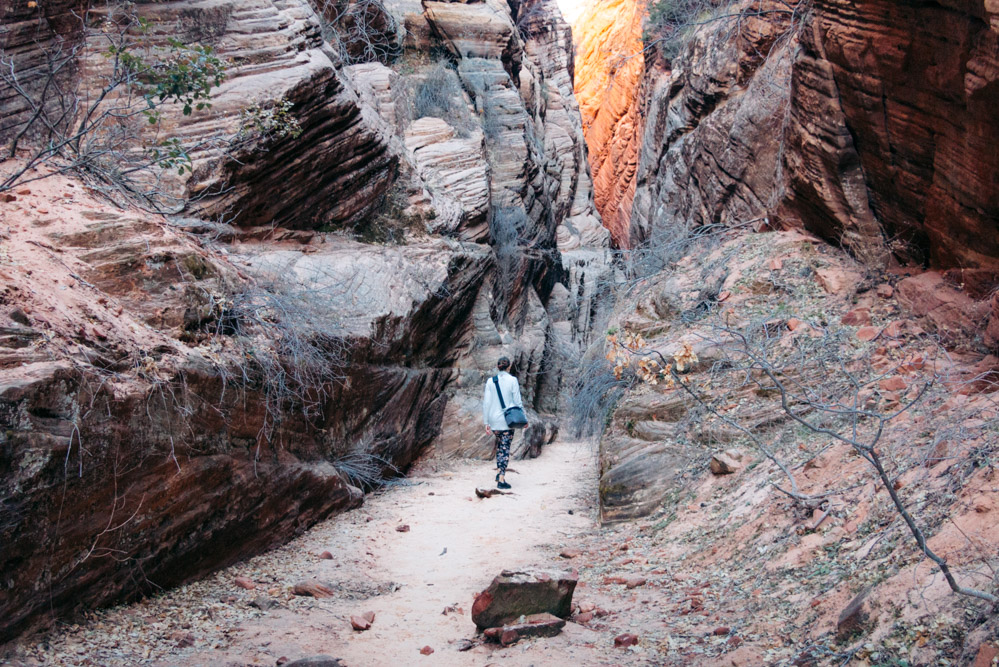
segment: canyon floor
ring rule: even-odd
[[[502,569],[535,566],[572,567],[573,562],[559,556],[566,546],[599,532],[597,524],[595,456],[589,444],[562,441],[549,446],[540,458],[514,462],[510,476],[513,494],[477,499],[476,487],[493,488],[494,469],[488,462],[423,459],[405,480],[371,495],[360,509],[322,523],[288,545],[161,596],[93,614],[87,622],[59,629],[25,644],[14,664],[121,665],[275,665],[280,660],[326,654],[342,659],[346,665],[479,665],[495,661],[511,665],[552,664],[617,664],[621,659],[613,647],[614,626],[596,630],[571,622],[560,637],[522,642],[509,648],[479,643],[470,616],[472,600]],[[337,595],[324,599],[292,595],[290,586],[305,579],[327,582]],[[349,617],[369,611],[377,616],[370,631],[353,632]],[[236,577],[254,581],[253,591],[237,587]],[[587,600],[587,585],[582,582],[575,600]],[[476,645],[462,653],[458,649],[466,638]],[[256,599],[273,608],[262,610],[249,604]],[[428,645],[435,651],[426,657],[419,652]],[[321,559],[324,550],[333,554],[333,559]]]

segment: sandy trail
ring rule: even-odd
[[[516,494],[481,500],[474,496],[475,487],[494,487],[492,466],[484,462],[424,462],[414,470],[407,485],[396,486],[370,497],[362,509],[319,525],[303,539],[310,547],[300,550],[303,576],[334,582],[355,576],[380,589],[398,586],[396,591],[364,600],[317,600],[312,609],[280,610],[243,624],[239,638],[227,650],[190,653],[184,657],[184,664],[252,663],[271,664],[280,656],[292,658],[325,653],[343,659],[348,666],[424,664],[431,665],[482,665],[484,655],[496,654],[506,664],[534,664],[542,656],[521,647],[502,649],[480,646],[463,653],[457,651],[457,642],[476,633],[470,618],[471,600],[499,571],[549,561],[558,551],[558,545],[594,527],[595,462],[587,446],[563,441],[549,446],[538,459],[513,463],[518,473],[508,475]],[[368,632],[353,632],[349,625],[349,615],[375,611],[376,621]],[[566,641],[538,648],[542,654],[572,649]],[[323,550],[334,553],[334,560],[317,560],[312,553]],[[428,645],[436,652],[426,657],[418,651]],[[411,528],[407,533],[395,530],[404,523]],[[452,604],[461,611],[442,613]]]
[[[476,636],[470,617],[471,601],[502,569],[551,564],[563,544],[595,528],[595,463],[589,445],[561,441],[548,447],[539,459],[513,462],[517,474],[509,474],[515,495],[476,499],[475,487],[494,487],[492,466],[486,462],[425,461],[416,467],[405,485],[391,487],[368,498],[364,508],[320,524],[289,546],[218,574],[215,578],[223,583],[242,573],[252,576],[272,569],[297,570],[300,578],[342,583],[349,593],[330,599],[295,598],[296,608],[278,608],[244,620],[230,635],[231,644],[208,650],[192,647],[159,660],[160,665],[273,665],[280,656],[292,659],[324,653],[342,659],[349,667],[389,665],[481,665],[494,659],[510,665],[561,664],[573,659],[587,630],[571,623],[560,638],[526,642],[507,649],[480,645],[464,653],[457,650],[459,640]],[[349,616],[373,610],[377,617],[370,631],[357,633],[350,628]],[[315,555],[328,549],[335,559],[322,561]],[[431,656],[420,655],[424,645],[435,649]],[[369,591],[390,591],[363,599]],[[404,523],[411,528],[407,533],[395,530]],[[442,613],[451,605],[456,611]]]

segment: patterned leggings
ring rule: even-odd
[[[496,456],[497,466],[501,474],[505,474],[509,459],[511,446],[513,435],[513,430],[503,430],[501,431],[493,431],[496,438]]]

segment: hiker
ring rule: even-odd
[[[483,397],[483,418],[487,432],[496,436],[496,460],[499,471],[496,477],[497,487],[501,489],[512,488],[505,478],[513,435],[513,428],[522,428],[527,425],[518,380],[507,372],[511,364],[510,359],[504,356],[497,361],[497,374],[486,381]]]

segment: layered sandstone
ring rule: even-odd
[[[328,515],[361,503],[363,488],[404,470],[433,441],[448,453],[486,446],[477,404],[483,382],[500,354],[512,356],[534,423],[518,450],[535,456],[556,430],[542,415],[556,409],[568,359],[590,341],[601,281],[607,279],[607,236],[595,213],[578,110],[573,99],[569,29],[550,3],[389,3],[380,39],[395,40],[393,60],[346,63],[350,54],[324,42],[322,20],[303,0],[193,3],[178,1],[137,5],[154,44],[181,30],[188,41],[209,44],[232,65],[209,110],[187,116],[165,105],[160,131],[193,147],[194,174],[157,174],[156,186],[175,216],[115,207],[68,178],[49,177],[2,204],[4,248],[0,264],[5,289],[0,306],[0,469],[4,480],[3,571],[25,574],[3,582],[0,635],[8,637],[39,621],[174,585],[282,542]],[[221,155],[216,141],[237,131],[246,105],[289,102],[301,136],[241,141],[235,155]],[[46,11],[64,11],[48,3],[35,14],[18,15],[17,37],[48,30],[78,48],[81,91],[95,88],[104,63],[100,44],[59,28]],[[0,36],[29,66],[44,41]],[[454,82],[435,97],[437,109],[414,103],[428,79]],[[4,96],[5,119],[20,114]],[[392,37],[390,25],[409,27]]]
[[[642,26],[645,10],[643,4],[630,0],[602,0],[588,5],[576,21],[574,37],[577,55],[575,92],[583,122],[594,186],[595,202],[604,224],[610,231],[617,247],[628,247],[632,204],[643,121],[639,90],[645,67],[645,56],[642,39]]]

